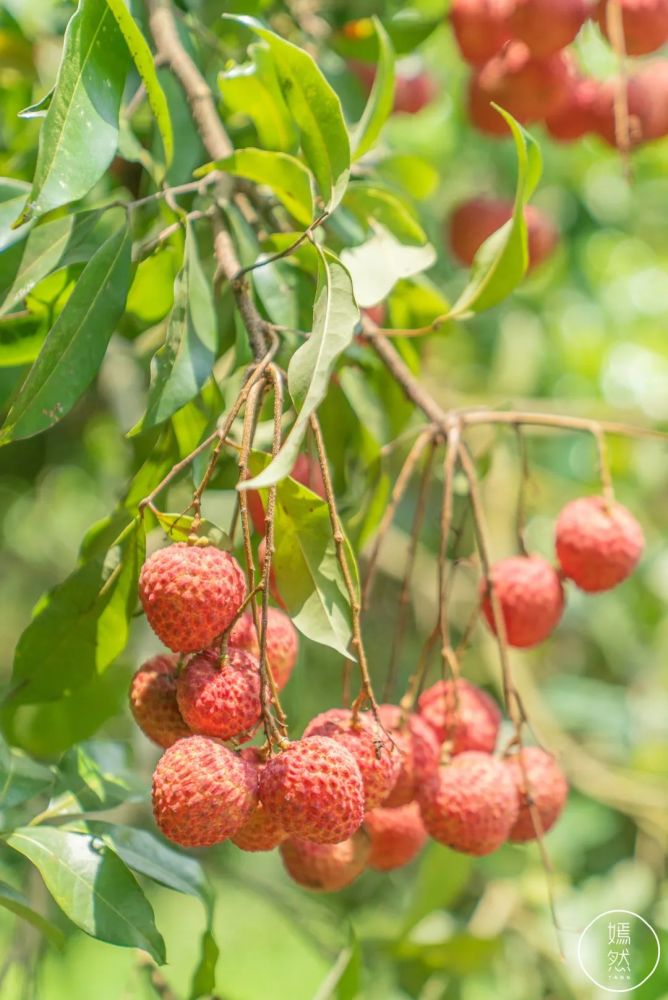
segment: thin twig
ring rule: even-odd
[[[247,274],[265,266],[273,263],[290,255],[305,242],[310,239],[312,234],[329,216],[329,212],[324,212],[315,220],[288,246],[282,250],[268,256],[262,258],[250,265],[243,267],[237,272],[236,279],[240,278]]]

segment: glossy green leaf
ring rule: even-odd
[[[306,227],[313,221],[313,199],[311,187],[311,175],[307,168],[295,157],[285,153],[254,148],[244,148],[223,159],[210,163],[195,171],[195,176],[201,176],[214,170],[220,170],[266,186],[272,190],[298,223]]]
[[[56,85],[42,129],[32,188],[25,206],[15,224],[19,226],[31,218],[85,196],[105,172],[117,149],[119,110],[129,63],[128,51],[113,15],[104,0],[82,0],[68,25]]]
[[[31,364],[39,354],[45,338],[48,326],[44,316],[27,315],[11,316],[0,318],[0,367],[11,367]]]
[[[0,906],[8,910],[37,929],[53,944],[57,947],[62,947],[65,942],[65,934],[54,924],[35,910],[21,892],[5,882],[0,881]]]
[[[528,264],[527,231],[524,216],[524,208],[536,187],[540,178],[542,167],[540,148],[533,138],[504,110],[496,108],[508,124],[513,136],[517,156],[518,170],[513,214],[512,219],[486,240],[478,250],[474,259],[468,283],[448,314],[448,318],[460,318],[491,308],[507,297],[520,282],[526,271]]]
[[[197,1000],[201,997],[208,997],[214,992],[216,983],[216,967],[220,952],[212,931],[207,928],[202,936],[201,945],[200,959],[192,980],[189,996],[189,1000]]]
[[[129,797],[132,791],[127,782],[102,768],[90,755],[83,746],[77,746],[67,751],[58,765],[58,778],[48,808],[49,816],[56,816],[78,813],[107,810],[124,801]]]
[[[162,139],[166,168],[172,163],[174,147],[172,126],[169,109],[165,95],[158,78],[153,54],[146,40],[123,0],[106,0],[124,38],[136,69],[142,80],[146,91],[146,95]]]
[[[56,828],[35,826],[16,829],[7,840],[8,845],[29,859],[37,868],[56,903],[76,926],[94,938],[113,944],[144,949],[158,963],[165,962],[165,947],[161,936],[155,927],[153,910],[137,882],[123,862],[99,840]]]
[[[127,642],[130,619],[136,605],[136,588],[139,571],[144,558],[144,532],[140,519],[134,520],[115,537],[113,533],[119,529],[115,519],[108,522],[105,530],[84,551],[80,564],[70,576],[40,601],[31,622],[20,638],[15,653],[10,700],[12,704],[29,704],[58,698],[61,694],[81,686],[96,673],[102,673],[124,648]]]
[[[359,159],[374,146],[386,121],[391,113],[393,105],[395,80],[394,67],[394,52],[390,38],[379,19],[374,16],[373,25],[378,41],[378,58],[374,82],[361,119],[352,130],[351,141],[353,160]]]
[[[276,457],[262,473],[244,484],[244,488],[272,485],[288,475],[297,457],[311,417],[326,394],[333,367],[338,357],[352,341],[359,314],[349,273],[336,256],[327,251],[318,249],[320,264],[311,337],[293,354],[288,367],[288,387],[298,413],[296,419]]]
[[[122,314],[130,281],[131,236],[128,230],[122,228],[109,238],[92,257],[82,273],[72,294],[47,337],[41,351],[14,401],[0,434],[0,444],[34,435],[58,422],[75,404],[97,373],[116,323]]]
[[[18,112],[18,117],[27,120],[35,118],[45,118],[53,97],[55,88],[52,88],[38,101]],[[30,190],[30,185],[27,185],[27,190]]]
[[[341,254],[341,260],[351,274],[356,298],[362,307],[372,306],[385,299],[394,286],[399,280],[419,273],[430,267],[437,260],[433,246],[428,243],[422,246],[406,245],[398,240],[382,226],[377,225],[373,236],[366,242],[356,247],[344,250]]]
[[[422,246],[427,243],[427,237],[422,227],[405,202],[393,192],[376,184],[367,182],[358,182],[349,186],[342,204],[354,214],[366,228],[375,228],[374,224],[379,224],[403,244]]]
[[[42,793],[55,782],[55,773],[53,769],[34,761],[19,750],[8,745],[4,738],[0,737],[0,809],[12,808]]]
[[[263,43],[254,43],[247,48],[250,62],[219,72],[218,85],[226,111],[231,115],[238,115],[250,118],[255,128],[260,143],[264,149],[292,152],[298,148],[298,137],[294,123],[281,91],[274,61],[268,46]]]
[[[174,303],[169,321],[164,345],[157,352],[152,362],[151,376],[146,415],[131,433],[136,433],[161,423],[196,396],[211,373],[217,350],[217,323],[212,290],[201,263],[195,235],[191,225],[187,225],[184,264],[175,281],[174,290]]]
[[[12,224],[21,208],[30,189],[30,185],[23,181],[10,178],[0,178],[0,253],[13,243],[22,238],[22,234],[11,228]],[[4,266],[0,260],[0,287],[2,287]]]
[[[348,182],[350,166],[350,143],[339,99],[310,55],[304,50],[273,33],[252,17],[240,16],[232,19],[254,31],[269,45],[276,64],[277,72],[286,102],[300,131],[301,143],[305,157],[316,179],[326,208],[330,211],[340,202]]]

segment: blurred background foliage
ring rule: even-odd
[[[225,1000],[323,1000],[328,996],[374,1000],[581,1000],[604,997],[579,972],[574,956],[578,930],[598,912],[620,906],[646,915],[668,947],[668,894],[664,871],[668,824],[660,796],[668,767],[668,630],[664,611],[668,593],[666,445],[661,442],[612,438],[609,451],[618,496],[642,521],[648,540],[642,566],[621,589],[592,599],[570,590],[565,619],[548,644],[513,656],[517,682],[539,740],[559,754],[574,788],[564,815],[548,839],[565,962],[561,960],[547,904],[545,879],[536,847],[507,846],[491,857],[475,861],[434,844],[408,869],[384,878],[371,872],[339,897],[311,898],[288,882],[275,855],[248,856],[222,846],[203,858],[217,890],[218,994]],[[536,127],[546,166],[535,201],[555,219],[562,235],[557,253],[499,307],[419,341],[403,342],[402,351],[443,406],[509,405],[668,427],[668,142],[647,146],[633,155],[630,183],[619,156],[594,138],[560,148]],[[97,383],[64,421],[46,434],[0,450],[0,671],[8,681],[14,647],[40,594],[71,571],[83,532],[110,510],[151,442],[123,438],[140,414],[155,328],[170,307],[173,272],[166,253],[140,268],[124,327],[114,339]],[[443,2],[383,3],[339,2],[322,9],[332,25],[372,13],[440,23],[414,54],[438,82],[440,97],[416,116],[395,115],[384,131],[385,170],[410,184],[421,222],[440,253],[427,283],[399,284],[388,306],[394,324],[431,320],[439,295],[452,300],[465,281],[447,246],[443,222],[456,202],[482,192],[513,197],[516,163],[512,143],[483,138],[468,125],[463,105],[464,68],[443,18]],[[359,504],[377,480],[376,502],[383,505],[411,437],[379,452],[361,425],[376,427],[385,446],[413,421],[397,390],[383,386],[371,353],[360,346],[349,353],[350,374],[335,384],[321,412],[343,515],[353,538],[366,540]],[[0,909],[0,997],[54,1000],[149,998],[159,994],[135,954],[94,942],[55,915],[68,937],[57,951]],[[51,88],[71,4],[44,0],[5,0],[0,11],[0,175],[31,179],[40,122],[16,117]],[[124,701],[131,671],[156,648],[144,620],[138,620],[130,646],[113,669],[59,702],[23,707],[4,721],[10,740],[47,759],[94,733],[120,741],[146,788],[157,754],[132,723]],[[549,431],[524,435],[529,462],[526,496],[530,547],[551,556],[554,518],[566,500],[598,489],[595,447],[588,435]],[[511,429],[475,434],[495,559],[517,550],[515,522],[522,467],[517,437]],[[404,500],[382,556],[380,574],[365,626],[375,683],[383,689],[416,496],[415,485]],[[410,599],[407,632],[393,696],[399,696],[435,618],[440,468],[433,469]],[[150,892],[171,959],[163,974],[177,996],[184,995],[197,958],[204,917],[196,901],[151,887]],[[306,640],[284,700],[295,735],[312,715],[340,699],[341,659]],[[499,694],[500,680],[493,642],[479,627],[463,662],[464,674]],[[476,582],[466,559],[472,548],[469,525],[463,527],[452,613],[455,634],[467,621]],[[330,50],[322,65],[353,121],[364,97],[340,56]],[[5,403],[24,369],[11,352],[12,330],[0,324],[0,396]],[[213,49],[226,34],[216,0],[184,4],[205,26],[200,43]],[[47,316],[66,294],[76,268],[45,279],[31,295]],[[224,525],[232,509],[232,459],[208,499],[208,515]],[[592,26],[578,43],[581,57],[593,72],[610,72],[609,52]],[[666,962],[636,995],[641,1000],[668,998]],[[184,123],[180,168],[186,174],[202,157]],[[283,16],[272,3],[236,2],[225,9]],[[126,178],[120,161],[95,193],[100,199]],[[2,856],[0,878],[13,884],[19,869]],[[146,804],[125,807],[150,824]],[[43,898],[37,878],[30,895]]]

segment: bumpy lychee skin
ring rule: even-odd
[[[502,717],[498,705],[487,693],[465,679],[460,679],[456,682],[440,680],[423,692],[419,700],[420,715],[431,726],[440,742],[451,740],[451,751],[453,755],[472,750],[491,753],[495,748]]]
[[[290,678],[298,656],[299,642],[297,632],[289,617],[280,609],[269,607],[267,619],[267,660],[272,672],[273,678],[278,689],[282,690]],[[259,658],[259,643],[251,611],[246,611],[240,618],[230,633],[229,646],[244,649],[256,658]]]
[[[352,754],[342,745],[329,737],[313,736],[293,742],[277,756],[269,760],[260,774],[260,798],[264,806],[288,834],[322,844],[334,844],[345,840],[358,830],[362,822],[364,811],[364,786],[358,766]]]
[[[510,30],[514,37],[524,42],[535,56],[544,57],[551,55],[564,48],[574,40],[588,16],[592,5],[588,0],[517,0],[509,21]]]
[[[516,786],[505,764],[493,757],[479,752],[471,751],[454,757],[450,763],[443,765],[419,790],[419,799],[422,817],[426,830],[433,838],[457,851],[480,856],[493,852],[506,841],[518,817],[519,805]]]
[[[167,749],[157,764],[153,777],[152,794],[154,816],[157,826],[167,838],[184,847],[206,847],[222,842],[237,833],[248,820],[258,801],[258,769],[216,740],[195,734],[180,740]]]
[[[472,78],[469,91],[469,115],[473,124],[480,130],[495,135],[508,135],[508,127],[500,115],[489,104],[495,102],[523,124],[541,120],[556,112],[565,98],[565,87],[572,68],[571,59],[562,50],[546,58],[535,58],[524,43],[514,40],[500,53],[483,66]]]
[[[572,580],[582,590],[592,593],[608,590],[616,586],[628,577],[638,562],[644,547],[644,539],[641,526],[626,508],[620,504],[606,501],[603,497],[593,496],[575,500],[565,506],[556,521],[556,549],[559,562],[564,575]]]
[[[418,787],[437,770],[440,750],[439,742],[430,726],[418,714],[410,714],[403,725],[401,709],[397,705],[386,704],[379,706],[379,716],[383,725],[392,738],[401,757],[401,768],[393,789],[383,803],[383,808],[396,808],[407,804],[415,798]]]
[[[509,18],[513,8],[513,0],[453,0],[449,16],[453,31],[462,57],[468,62],[477,66],[483,65],[497,53],[510,38]]]
[[[514,842],[526,842],[537,838],[538,832],[535,828],[527,800],[527,790],[520,760],[521,755],[529,792],[539,816],[542,833],[548,832],[560,816],[568,796],[568,783],[560,767],[554,758],[539,747],[528,747],[506,759],[505,764],[511,775],[515,784],[519,800],[519,815],[510,832],[509,839]]]
[[[356,880],[365,869],[370,849],[369,837],[361,829],[351,837],[337,844],[320,844],[297,838],[292,838],[281,844],[280,851],[285,868],[292,879],[304,888],[318,892],[336,892],[346,887]]]
[[[564,603],[563,589],[557,572],[544,558],[535,556],[511,557],[500,561],[491,568],[492,585],[498,597],[509,645],[521,648],[531,647],[545,640],[555,628],[562,615]],[[491,630],[496,632],[491,599],[484,580],[480,587],[483,598],[482,608]]]
[[[260,719],[261,709],[260,694],[261,686],[258,662],[252,655],[241,649],[230,647],[222,658],[214,651],[207,651],[191,658],[179,677],[177,683],[177,700],[182,716],[193,731],[222,739],[239,738],[251,734]]]
[[[191,731],[183,719],[179,710],[176,695],[178,655],[160,654],[146,661],[133,676],[129,692],[129,698],[131,711],[137,724],[147,737],[160,746],[167,748],[179,739],[190,734]]]
[[[456,207],[449,219],[447,237],[454,254],[462,264],[470,267],[480,246],[495,232],[511,219],[514,205],[510,201],[481,196],[464,201]],[[558,241],[558,232],[549,217],[535,206],[527,205],[523,211],[527,228],[529,269],[535,268],[550,256],[554,250]]]
[[[247,852],[266,852],[274,849],[287,839],[287,835],[274,816],[259,801],[247,821],[231,839],[235,846]],[[240,755],[244,760],[248,761],[256,767],[259,787],[259,776],[264,764],[264,760],[258,748],[252,747],[241,750]]]
[[[414,802],[395,809],[387,808],[378,808],[366,814],[363,828],[370,837],[371,849],[368,861],[368,867],[381,871],[389,871],[403,867],[408,864],[419,854],[427,838],[418,803]]]
[[[634,56],[647,54],[661,48],[668,40],[668,0],[620,0],[626,52]],[[609,0],[600,0],[597,13],[599,26],[606,36],[608,30],[607,17]]]
[[[140,598],[149,623],[162,642],[174,652],[193,652],[206,648],[224,631],[234,618],[247,592],[243,571],[235,558],[211,545],[203,546],[176,543],[154,553],[143,565],[139,581]]]
[[[351,710],[334,708],[320,714],[311,721],[304,732],[304,736],[326,736],[335,740],[348,749],[355,759],[363,780],[365,796],[365,807],[367,811],[373,809],[386,799],[396,783],[402,764],[401,755],[368,715],[360,716],[355,724]]]

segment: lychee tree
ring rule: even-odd
[[[590,997],[589,982],[574,958],[579,930],[611,905],[644,912],[662,933],[659,878],[667,828],[656,764],[666,755],[648,699],[665,697],[655,666],[661,654],[661,497],[665,487],[665,357],[654,329],[616,331],[632,353],[608,363],[600,393],[593,333],[605,302],[611,327],[634,319],[599,274],[620,275],[643,244],[665,258],[655,219],[664,170],[668,73],[658,51],[668,39],[668,4],[661,0],[428,0],[399,4],[81,0],[76,7],[11,0],[0,13],[0,365],[3,525],[10,560],[6,595],[10,660],[2,706],[0,931],[7,941],[0,996],[74,997],[72,979],[108,996],[354,998]],[[666,312],[646,258],[627,291],[642,319]],[[668,981],[659,970],[640,996],[660,996]],[[634,336],[661,360],[641,366]],[[614,898],[591,884],[607,875]]]

